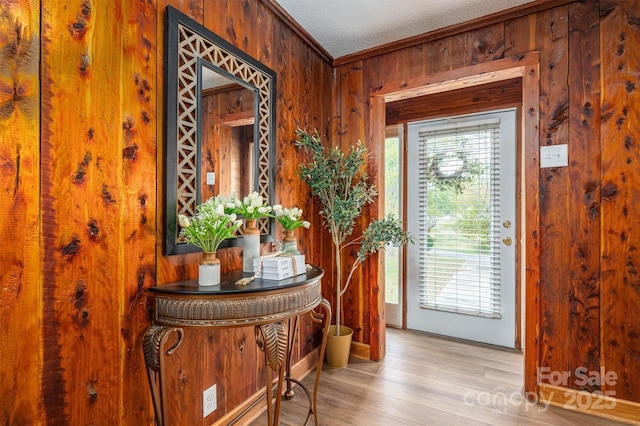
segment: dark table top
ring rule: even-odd
[[[229,295],[236,294],[240,295],[245,293],[262,292],[298,286],[320,279],[324,273],[322,269],[314,265],[311,270],[309,270],[305,273],[282,280],[269,280],[257,278],[245,286],[237,285],[234,283],[243,278],[249,277],[253,274],[248,273],[244,273],[240,270],[233,271],[226,274],[221,274],[221,281],[220,285],[210,286],[199,286],[197,279],[178,282],[168,284],[149,288],[150,292],[158,294],[173,295],[193,295],[197,296],[214,295]]]

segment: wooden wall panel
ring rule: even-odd
[[[557,343],[568,340],[569,304],[570,282],[566,260],[567,246],[564,242],[570,240],[570,216],[568,195],[570,186],[568,167],[541,169],[540,188],[540,223],[542,246],[540,258],[541,270],[540,278],[541,298],[541,356],[542,362],[554,371],[569,371],[568,351]],[[569,144],[569,125],[568,118],[569,96],[567,83],[568,75],[568,10],[566,6],[536,14],[536,47],[540,52],[540,145]]]
[[[37,424],[40,418],[36,401],[41,398],[39,377],[40,353],[41,287],[39,216],[40,170],[39,145],[40,120],[39,97],[40,18],[38,1],[24,0],[0,5],[0,164],[0,205],[4,211],[0,215],[0,230],[5,246],[0,252],[0,358],[0,424]]]
[[[363,61],[359,61],[341,67],[342,99],[342,105],[340,138],[336,142],[345,153],[359,140],[366,143],[364,116],[368,114],[365,104],[365,93],[363,89]],[[362,334],[364,325],[362,316],[363,304],[368,297],[368,289],[364,289],[362,285],[362,267],[357,272],[353,275],[351,284],[343,296],[342,302],[342,324],[354,328],[353,340],[358,342],[369,341],[369,337]],[[354,258],[352,249],[343,253],[341,268],[341,284],[345,281]],[[361,225],[357,224],[352,236],[356,236]],[[331,302],[335,308],[335,295]]]
[[[368,60],[369,63],[375,63],[378,72],[375,76],[375,81],[371,81],[371,84],[378,86],[380,83],[380,76],[398,75],[402,77],[402,81],[406,81],[404,70],[405,64],[403,61],[406,48],[402,50],[391,52],[381,57],[375,57]]]
[[[298,204],[304,210],[306,206],[300,203],[307,200],[298,200],[298,195],[303,183],[297,175],[297,164],[289,161],[297,158],[296,149],[292,141],[295,137],[294,132],[296,128],[306,124],[304,112],[298,116],[287,115],[283,120],[279,120],[277,130],[278,135],[275,153],[276,169],[282,171],[276,175],[276,187],[290,190],[279,192],[276,202],[286,207],[292,207]],[[297,110],[301,97],[301,91],[304,86],[304,80],[300,80],[307,74],[302,62],[298,63],[295,58],[302,53],[300,43],[293,35],[290,29],[282,27],[278,34],[276,48],[279,52],[278,56],[283,66],[277,77],[278,97],[277,108],[281,111],[292,111]],[[277,237],[281,242],[284,237],[284,233],[281,227],[277,224]],[[301,235],[309,232],[301,228],[295,233]]]
[[[225,402],[227,410],[235,407],[247,399],[264,385],[264,381],[258,381],[258,366],[264,366],[264,362],[257,361],[263,359],[262,353],[257,349],[253,327],[244,327],[231,330],[225,332],[227,340],[226,345],[227,353],[224,360],[225,364],[223,387],[225,394]],[[224,413],[221,410],[218,415]]]
[[[424,60],[423,45],[419,45],[403,49],[403,57],[402,61],[405,65],[403,68],[403,75],[405,79],[409,80],[425,74],[426,66],[426,61]]]
[[[227,400],[227,391],[226,386],[223,386],[226,367],[227,340],[230,334],[218,331],[220,330],[208,330],[204,332],[204,356],[203,363],[208,366],[203,372],[203,382],[206,388],[212,384],[217,384],[217,403],[219,408],[206,418],[205,424],[212,424],[214,418],[219,418],[223,413],[228,411]]]
[[[569,84],[570,92],[568,109],[570,166],[569,171],[569,206],[571,243],[569,249],[569,298],[568,341],[573,342],[568,349],[568,361],[570,370],[575,372],[579,368],[585,368],[589,371],[598,371],[600,364],[600,264],[600,189],[598,183],[600,176],[600,105],[600,71],[599,14],[597,2],[569,4],[568,15],[569,45],[568,64],[569,70],[580,69],[580,73],[569,72]],[[600,385],[573,381],[570,387],[590,391],[600,390]]]
[[[202,396],[203,390],[211,385],[203,382],[209,371],[205,365],[207,359],[203,350],[205,346],[205,329],[184,329],[184,336],[179,348],[170,356],[166,357],[164,378],[169,402],[166,406],[166,413],[165,424],[188,425],[203,425]],[[171,347],[177,337],[175,332],[167,342],[167,347]]]
[[[303,161],[302,152],[298,153],[293,142],[295,128],[315,129],[321,127],[322,122],[318,113],[321,109],[311,109],[304,111],[298,107],[301,112],[298,116],[293,116],[292,128],[287,132],[289,136],[282,139],[283,143],[282,150],[278,151],[278,170],[288,170],[284,177],[288,180],[282,183],[283,187],[288,187],[295,196],[285,202],[290,206],[298,205],[302,209],[306,220],[312,218],[313,229],[300,228],[296,232],[298,244],[305,248],[304,253],[306,257],[320,259],[311,251],[314,246],[309,244],[313,235],[326,232],[319,220],[313,217],[313,198],[308,196],[308,187],[297,175],[298,165]],[[298,105],[308,105],[312,104],[321,105],[322,93],[322,73],[321,65],[323,60],[319,58],[311,47],[300,41],[297,57],[301,58],[299,68],[298,85],[294,87],[298,94]],[[299,320],[299,332],[296,336],[297,348],[293,358],[294,363],[319,345],[320,341],[316,338],[319,327],[313,323],[309,315],[303,315]],[[283,231],[279,228],[279,241],[284,237]],[[288,159],[295,159],[293,163],[289,163]],[[285,198],[283,193],[283,203]]]
[[[257,2],[250,0],[228,0],[227,6],[226,33],[221,32],[217,33],[224,35],[226,40],[255,57],[259,38],[257,22]],[[209,6],[206,1],[203,2],[205,9],[205,17],[210,13]],[[220,11],[214,9],[210,11],[215,14],[219,14]]]
[[[529,15],[513,19],[505,22],[505,44],[505,57],[525,53],[529,51],[535,50],[536,14]]]
[[[275,44],[274,33],[275,28],[282,26],[276,24],[277,20],[269,8],[262,2],[258,2],[257,9],[257,20],[256,25],[258,37],[257,36],[256,57],[258,60],[272,69],[276,69],[277,62],[275,64],[273,55]]]
[[[47,423],[63,423],[70,419],[83,424],[102,422],[117,424],[122,417],[123,356],[121,304],[125,298],[126,262],[145,267],[139,259],[124,259],[125,254],[134,254],[126,245],[123,223],[140,221],[140,209],[125,210],[129,202],[123,187],[123,150],[125,146],[123,135],[123,32],[121,26],[98,25],[99,21],[118,22],[123,18],[121,4],[101,2],[92,5],[63,1],[48,1],[42,8],[43,35],[42,152],[42,230],[44,241],[43,302],[45,327],[42,341],[44,364],[42,381],[43,403]],[[137,93],[135,85],[129,84],[127,89]],[[134,302],[133,309],[137,309],[145,307]],[[140,177],[132,178],[137,188]],[[138,285],[134,281],[132,297]]]
[[[451,70],[462,67],[470,61],[465,61],[465,57],[464,53],[467,41],[465,36],[452,36],[424,44],[423,49],[426,53],[426,74],[428,75]]]
[[[636,229],[640,216],[640,175],[637,170],[640,159],[640,82],[637,75],[640,65],[640,2],[634,0],[625,2],[600,2],[601,28],[601,52],[610,52],[610,59],[602,62],[601,146],[602,152],[602,179],[600,191],[602,202],[602,242],[601,335],[602,365],[606,365],[606,370],[617,373],[617,382],[606,384],[605,389],[619,398],[640,402],[640,319],[640,281],[637,270],[639,262],[638,251],[640,240]]]
[[[151,2],[135,2],[121,10],[125,24],[123,28],[121,145],[122,169],[121,187],[123,216],[122,223],[123,252],[119,262],[122,266],[123,293],[120,308],[123,365],[121,370],[126,372],[122,380],[122,422],[126,424],[144,424],[150,422],[151,412],[146,370],[143,359],[142,346],[143,335],[149,323],[146,289],[156,283],[156,237],[157,233],[156,166],[157,161],[156,138],[158,108],[157,97],[157,45],[163,39],[156,34],[157,16],[155,4]]]
[[[463,56],[466,66],[490,61],[500,59],[504,57],[504,24],[500,23],[478,29],[465,34],[467,50]]]

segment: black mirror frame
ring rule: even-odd
[[[178,187],[178,144],[179,34],[179,26],[186,28],[244,64],[268,82],[268,100],[259,98],[258,88],[234,73],[206,61],[210,65],[246,87],[257,92],[255,111],[256,118],[254,127],[255,139],[263,144],[256,143],[256,178],[255,187],[271,206],[275,200],[275,158],[276,76],[275,72],[200,24],[171,6],[167,6],[165,12],[164,103],[164,121],[165,125],[164,140],[164,235],[163,255],[185,254],[200,251],[198,247],[190,244],[177,242],[178,232]],[[200,119],[196,117],[197,125],[195,145],[197,154],[196,165],[195,203],[200,204],[200,188],[201,126]],[[258,224],[261,231],[261,242],[273,241],[275,237],[275,221],[271,219],[264,219]],[[237,238],[223,241],[220,248],[233,246],[238,244]],[[196,90],[201,90],[201,72],[198,68]],[[197,95],[196,111],[201,111],[201,96]],[[195,60],[198,67],[205,59],[198,56]],[[261,132],[267,132],[266,138]],[[265,105],[261,107],[259,100]]]

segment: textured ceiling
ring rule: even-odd
[[[533,0],[274,0],[299,24],[332,56],[336,58],[360,51],[484,16],[527,3]]]

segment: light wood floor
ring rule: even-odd
[[[321,425],[382,425],[386,426],[419,425],[567,425],[609,426],[622,424],[555,407],[534,404],[522,399],[522,354],[435,338],[417,332],[387,329],[387,357],[380,363],[352,359],[347,367],[342,369],[324,368],[320,382],[318,401],[319,421]],[[280,420],[282,425],[301,425],[306,414],[307,400],[302,389],[294,388],[297,392],[293,400],[283,402]],[[311,390],[315,374],[309,374],[302,382]],[[267,425],[266,412],[250,424]]]

